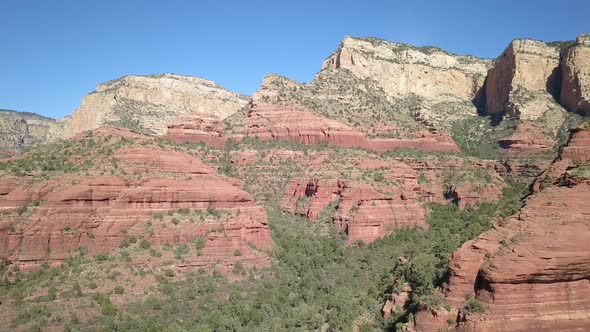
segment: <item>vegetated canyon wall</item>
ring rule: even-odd
[[[239,260],[250,266],[265,266],[272,243],[265,212],[234,178],[219,175],[198,156],[159,145],[153,135],[179,144],[202,143],[219,150],[228,142],[269,141],[281,140],[333,148],[358,148],[362,157],[321,154],[296,177],[288,180],[280,206],[284,211],[334,223],[350,243],[374,241],[403,226],[427,227],[425,203],[451,201],[460,206],[497,199],[509,176],[537,177],[534,191],[520,212],[457,250],[450,261],[448,282],[440,290],[445,306],[418,311],[414,328],[419,331],[435,331],[444,327],[464,331],[574,330],[588,326],[590,314],[588,246],[583,236],[590,230],[585,200],[589,197],[589,130],[584,125],[573,130],[559,160],[550,163],[572,126],[581,120],[572,113],[589,114],[590,36],[581,34],[573,43],[547,43],[530,40],[514,40],[496,61],[452,54],[433,47],[416,47],[369,38],[346,37],[310,83],[299,83],[277,75],[266,75],[259,90],[250,98],[230,92],[210,81],[181,75],[128,76],[99,85],[70,117],[59,121],[10,112],[0,112],[3,152],[12,154],[58,138],[67,138],[53,147],[63,152],[58,158],[50,145],[0,162],[11,167],[0,179],[0,257],[28,269],[46,262],[60,262],[82,247],[95,254],[110,251],[135,238],[154,245],[203,243],[200,254],[183,261],[183,267],[232,266]],[[463,157],[453,128],[457,122],[476,123],[479,110],[497,122],[488,130],[481,124],[472,130],[495,134],[508,121],[513,127],[504,134],[485,138],[501,145],[503,162]],[[439,160],[420,155],[409,158],[383,154],[398,147],[446,155]],[[293,157],[294,151],[273,151],[274,158]],[[231,158],[247,160],[249,151],[236,151]],[[482,304],[483,312],[476,312],[473,303]]]
[[[158,147],[151,138],[112,127],[102,127],[87,134],[73,138],[71,145],[58,146],[44,156],[51,159],[53,153],[74,154],[63,163],[70,166],[68,171],[54,173],[32,170],[23,177],[8,171],[0,180],[0,208],[2,215],[0,226],[0,257],[27,269],[34,268],[45,262],[57,262],[67,259],[76,250],[86,248],[93,254],[114,251],[131,238],[142,240],[154,245],[182,245],[202,242],[201,254],[184,260],[181,267],[201,267],[215,265],[222,269],[240,261],[247,266],[262,266],[269,260],[266,250],[272,250],[272,243],[264,209],[254,203],[251,196],[240,188],[238,182],[215,174],[215,170],[205,164],[198,158],[188,154]],[[73,152],[88,146],[92,146],[85,158]],[[25,154],[20,157],[33,163],[39,156]],[[19,168],[17,159],[12,161],[13,168]],[[241,251],[239,257],[233,253],[237,250]]]
[[[568,144],[561,155],[535,182],[533,194],[527,199],[523,208],[515,215],[497,224],[493,229],[462,245],[450,258],[448,282],[441,289],[445,303],[438,308],[425,308],[416,315],[416,331],[432,331],[443,328],[451,328],[458,331],[524,331],[532,329],[536,331],[577,331],[586,329],[590,324],[590,259],[587,235],[590,230],[590,211],[584,202],[590,197],[590,160],[588,153],[590,133],[587,125],[573,131]],[[475,301],[479,302],[482,309],[475,310],[469,305]]]

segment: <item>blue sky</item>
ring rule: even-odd
[[[0,0],[0,46],[0,108],[33,112],[52,117],[60,117],[71,113],[79,104],[83,96],[91,92],[97,84],[128,74],[151,74],[167,72],[199,76],[213,80],[231,90],[246,94],[254,93],[266,73],[278,73],[300,81],[309,81],[318,70],[324,58],[334,51],[345,35],[370,36],[417,45],[434,45],[453,52],[495,58],[513,38],[533,38],[548,41],[574,39],[578,33],[590,32],[590,0],[554,1],[537,0],[439,1],[306,1],[204,1],[172,0],[167,1],[55,0]]]

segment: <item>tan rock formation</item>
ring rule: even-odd
[[[326,117],[339,120],[365,134],[377,138],[415,138],[423,129],[435,132],[442,130],[448,131],[455,121],[477,113],[472,101],[482,86],[487,70],[491,67],[492,61],[469,56],[455,55],[433,47],[415,47],[372,38],[345,37],[337,51],[325,60],[320,71],[310,83],[301,84],[287,78],[275,75],[265,77],[262,86],[253,96],[254,103],[260,103],[290,106],[303,106]]]
[[[101,84],[94,91],[83,99],[79,109],[75,110],[66,124],[66,137],[107,124],[111,124],[132,129],[139,132],[161,135],[166,134],[167,124],[180,115],[188,115],[194,113],[205,113],[215,115],[222,119],[234,113],[247,103],[247,97],[228,91],[211,81],[195,77],[166,74],[149,76],[127,76]]]
[[[0,110],[0,157],[12,155],[53,139],[57,138],[61,135],[62,124],[58,121],[31,113],[10,111],[8,110]]]
[[[587,115],[590,115],[590,34],[583,34],[578,36],[575,44],[569,48],[562,60],[562,80],[561,103],[570,110],[583,112]]]
[[[469,56],[462,56],[449,53],[434,47],[417,47],[371,38],[361,38],[345,37],[337,51],[325,60],[321,70],[347,69],[359,78],[374,80],[387,96],[394,97],[402,97],[412,94],[425,98],[432,102],[455,99],[462,100],[471,100],[482,85],[485,75],[492,61]]]
[[[511,42],[507,49],[498,57],[493,68],[489,71],[486,81],[486,109],[489,114],[501,113],[506,111],[508,115],[525,120],[535,120],[542,116],[546,110],[552,106],[554,102],[549,92],[553,91],[560,82],[557,76],[559,63],[559,50],[555,47],[551,46],[539,41],[523,39],[518,39]]]

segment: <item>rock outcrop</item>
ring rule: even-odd
[[[59,137],[61,133],[61,123],[53,119],[44,117],[36,114],[24,112],[19,112],[7,110],[0,110],[0,157],[9,156],[24,151],[37,145]]]
[[[92,174],[68,173],[27,183],[8,174],[0,178],[0,209],[3,213],[0,229],[0,257],[24,268],[32,268],[44,262],[53,262],[67,259],[76,249],[87,248],[91,254],[108,252],[120,247],[131,237],[144,240],[153,245],[184,245],[202,241],[201,253],[184,258],[182,267],[230,266],[239,260],[247,266],[261,266],[269,260],[264,250],[272,249],[272,243],[264,209],[254,203],[250,195],[235,185],[233,180],[215,175],[214,169],[204,164],[199,158],[180,152],[159,148],[146,137],[123,131],[123,136],[117,134],[122,130],[99,128],[93,132],[92,138],[103,144],[91,153],[98,169],[111,168],[110,175],[95,174],[94,168],[85,170]],[[116,151],[101,162],[100,151],[106,148]],[[125,136],[133,138],[142,144],[134,144]],[[241,251],[239,257],[233,253],[237,250]]]
[[[346,37],[335,52],[325,60],[320,71],[310,83],[302,84],[278,75],[268,75],[264,80],[261,87],[252,97],[254,103],[260,103],[287,106],[302,106],[329,118],[338,120],[373,138],[417,138],[423,130],[435,132],[450,130],[453,123],[475,113],[472,100],[483,85],[485,74],[492,64],[491,60],[452,54],[433,47],[418,47],[390,42],[374,38],[364,38]]]
[[[212,114],[200,113],[195,113],[193,114],[179,117],[169,124],[166,138],[178,144],[200,143],[217,148],[223,148],[225,144],[226,140],[224,132],[224,125],[218,117]]]
[[[562,68],[561,99],[561,103],[570,110],[581,112],[590,115],[590,34],[583,34],[578,36],[575,44],[569,47],[561,62]]]
[[[461,159],[442,161],[437,160],[417,161],[410,158],[402,160],[388,159],[377,159],[366,156],[353,158],[344,158],[331,162],[327,159],[320,165],[311,167],[303,176],[291,180],[286,186],[280,205],[287,212],[305,216],[312,221],[317,221],[334,223],[342,234],[346,234],[349,243],[360,241],[368,243],[389,235],[392,230],[407,226],[427,227],[424,204],[431,202],[454,203],[461,207],[482,202],[498,200],[502,193],[503,181],[494,171],[492,166],[476,165]],[[343,164],[341,171],[335,164]]]
[[[423,209],[415,198],[413,192],[404,191],[393,185],[384,185],[377,189],[365,183],[346,183],[341,180],[333,182],[310,179],[299,179],[290,182],[285,191],[285,195],[281,205],[289,212],[303,214],[313,220],[317,219],[324,210],[331,208],[337,212],[333,221],[341,233],[347,235],[347,240],[351,243],[361,242],[370,243],[377,239],[387,236],[393,229],[411,225],[426,227],[425,214]]]
[[[572,130],[570,136],[569,142],[563,149],[561,155],[560,154],[561,159],[567,159],[571,160],[575,162],[582,162],[590,160],[590,122]]]
[[[477,58],[472,56],[462,56],[453,54],[434,47],[415,47],[403,44],[389,42],[374,38],[363,38],[345,37],[337,51],[327,58],[322,65],[322,70],[347,69],[359,78],[374,80],[387,96],[400,98],[412,94],[419,96],[434,103],[451,99],[464,100],[469,100],[473,98],[479,87],[483,85],[484,77],[491,64],[490,60]]]
[[[83,98],[80,108],[74,111],[67,121],[65,128],[67,137],[108,124],[128,128],[141,133],[161,135],[165,134],[169,123],[181,115],[189,115],[195,113],[204,113],[213,115],[222,119],[236,112],[247,103],[247,97],[226,90],[214,82],[196,77],[167,74],[147,76],[127,76],[101,84],[90,94]]]
[[[518,39],[511,42],[507,49],[498,57],[493,68],[489,72],[485,84],[486,109],[489,114],[506,113],[510,116],[526,120],[535,120],[541,117],[548,108],[555,107],[551,94],[558,92],[559,82],[558,68],[559,64],[559,49],[540,41],[524,39]]]
[[[254,105],[248,112],[244,122],[245,129],[232,135],[236,140],[245,137],[256,137],[262,141],[277,140],[285,140],[308,144],[316,144],[323,143],[343,147],[358,147],[383,152],[398,148],[407,147],[425,151],[436,151],[459,152],[459,149],[449,136],[443,133],[433,134],[424,130],[418,138],[406,139],[382,138],[368,139],[360,132],[349,126],[338,121],[326,118],[300,107],[293,107],[270,105]]]
[[[545,174],[541,175],[534,187],[535,191],[527,200],[521,211],[475,239],[464,244],[452,255],[449,265],[449,280],[442,289],[447,305],[459,309],[459,314],[452,314],[452,310],[433,314],[425,309],[418,313],[416,327],[417,331],[429,331],[447,327],[447,320],[456,321],[455,331],[553,331],[557,330],[570,331],[585,330],[590,324],[590,251],[586,235],[590,230],[590,210],[585,202],[590,195],[589,158],[575,148],[586,144],[587,129],[582,127],[574,132],[560,160],[556,161]],[[484,313],[472,313],[463,307],[466,298],[472,296],[484,306]],[[566,158],[574,155],[575,161]]]
[[[515,132],[509,137],[499,140],[500,145],[508,156],[523,158],[523,157],[539,155],[546,155],[551,153],[554,143],[549,140],[542,129],[531,123],[520,123],[517,127]]]

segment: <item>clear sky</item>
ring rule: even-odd
[[[310,81],[326,57],[335,50],[345,35],[370,36],[417,45],[434,45],[456,53],[496,58],[513,38],[533,38],[548,41],[574,39],[579,33],[590,32],[590,0],[530,0],[398,1],[394,0],[372,1],[320,1],[251,1],[175,0],[161,1],[139,0],[53,0],[0,0],[0,108],[34,112],[51,117],[60,117],[71,113],[79,104],[83,96],[91,92],[97,84],[128,74],[151,74],[168,72],[208,78],[231,90],[246,94],[254,93],[266,73],[278,73],[300,81]]]

